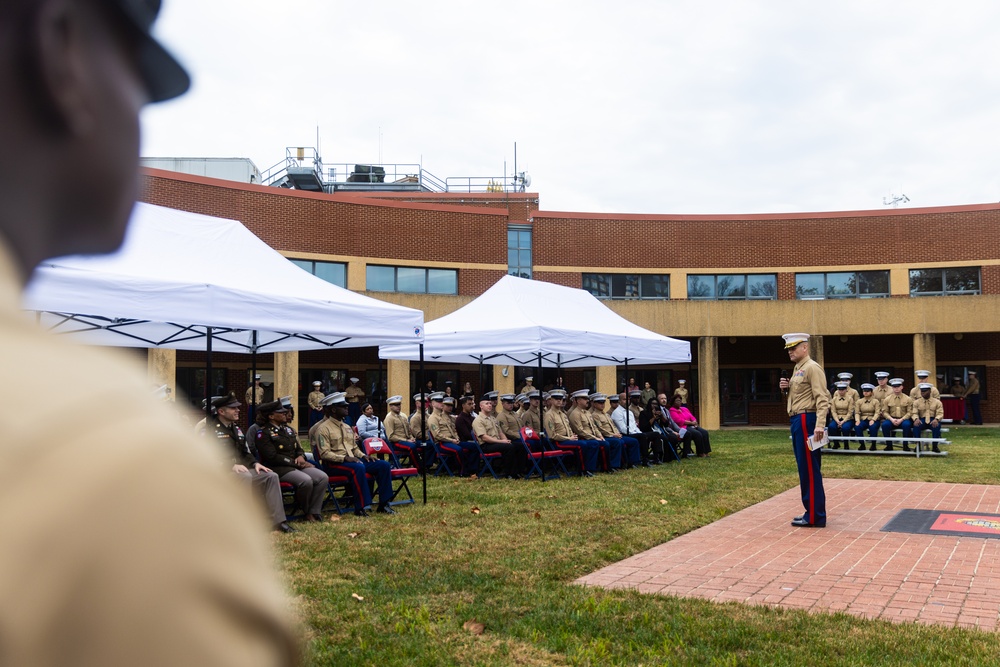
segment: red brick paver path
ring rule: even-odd
[[[879,531],[902,508],[1000,513],[1000,486],[832,479],[825,481],[829,519],[825,529],[792,528],[788,522],[803,512],[798,487],[685,535],[578,579],[577,583],[608,588],[633,588],[642,592],[798,608],[814,611],[842,611],[861,617],[996,630],[1000,622],[1000,539],[921,535]]]

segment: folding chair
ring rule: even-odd
[[[458,451],[452,448],[432,437],[431,440],[435,453],[438,466],[435,472],[435,476],[439,476],[443,471],[449,476],[455,476],[448,463],[449,458],[461,469],[461,465]]]
[[[491,459],[495,460],[500,458],[503,454],[500,452],[486,452],[482,449],[477,436],[473,432],[473,441],[479,453],[481,461],[480,469],[477,472],[478,476],[483,477],[483,472],[487,471],[492,475],[494,479],[500,479],[500,477],[495,471],[490,462]]]
[[[521,440],[526,452],[530,468],[523,479],[529,479],[532,474],[537,474],[543,482],[547,480],[560,478],[559,469],[561,468],[563,473],[570,476],[562,458],[573,455],[570,452],[552,449],[548,450],[544,448],[539,434],[529,427],[522,427],[520,431]],[[555,461],[551,466],[553,473],[546,475],[542,466],[544,461]],[[532,448],[529,443],[537,443],[537,452]]]
[[[391,476],[394,483],[398,481],[398,485],[394,485],[392,496],[390,500],[390,505],[413,504],[415,501],[408,487],[408,480],[420,475],[417,467],[401,467],[398,458],[388,442],[380,438],[366,438],[363,443],[363,449],[368,456],[378,458],[385,457],[392,467]],[[408,499],[399,501],[395,500],[401,491],[405,491]]]
[[[555,441],[549,441],[546,439],[555,450],[563,453],[577,462],[578,468],[578,475],[583,476],[586,469],[583,454],[583,447],[571,440],[559,442]]]
[[[335,489],[342,488],[345,494],[345,500],[348,493],[354,493],[350,486],[348,477],[338,474],[330,474],[330,470],[324,465],[317,449],[314,445],[312,449],[313,462],[318,468],[327,474],[328,478],[328,495],[324,505],[331,501],[337,514],[343,514],[350,509],[342,506],[336,496]]]

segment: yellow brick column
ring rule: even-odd
[[[274,399],[276,400],[283,396],[291,396],[293,405],[297,406],[299,394],[299,354],[296,350],[288,352],[278,352],[274,354]],[[297,431],[300,414],[296,410],[296,416],[290,426]]]
[[[914,334],[913,347],[914,371],[923,369],[929,371],[931,375],[927,380],[933,384],[936,383],[936,334]],[[917,381],[915,373],[914,374],[914,387]]]
[[[165,349],[149,348],[147,354],[147,374],[150,384],[155,387],[165,384],[170,388],[172,394],[176,399],[176,351],[171,349]]]
[[[702,427],[709,430],[718,430],[721,425],[720,394],[718,356],[718,337],[699,337],[698,342],[698,418]]]
[[[407,360],[388,359],[387,362],[387,390],[389,396],[399,395],[403,397],[403,411],[408,413],[411,402],[410,397],[412,393],[410,387],[410,362]]]
[[[823,336],[811,336],[809,341],[810,357],[817,363],[825,368],[824,357],[824,345]]]
[[[514,383],[514,367],[511,365],[493,365],[493,388],[500,394],[511,394],[516,395],[516,389]],[[503,375],[505,368],[507,372],[506,376]]]
[[[596,378],[594,391],[602,393],[611,396],[617,394],[617,366],[598,366],[596,369]]]

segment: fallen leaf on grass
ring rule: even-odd
[[[540,519],[541,517],[541,513],[536,511],[534,514],[534,518],[536,519]]]
[[[358,532],[351,532],[353,533],[348,533],[347,536],[352,539],[356,538],[361,534]]]
[[[355,593],[352,593],[352,598],[353,598],[360,602],[364,600],[364,597],[359,595]]]
[[[660,499],[659,503],[663,505],[667,504],[668,501],[664,499]]]
[[[341,520],[341,516],[335,514],[331,516],[329,520],[332,522],[336,522]]]
[[[463,628],[472,634],[477,635],[482,635],[485,629],[485,625],[474,620],[470,620],[463,624]]]
[[[441,525],[447,525],[447,524],[446,520],[442,519],[440,522]]]
[[[471,513],[475,515],[476,515],[480,514],[481,510],[477,507],[474,507],[471,509]]]
[[[550,499],[554,499],[555,497],[555,495],[548,495],[547,498]]]
[[[478,479],[478,475],[474,474],[471,474],[468,478],[470,481]]]

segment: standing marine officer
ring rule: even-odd
[[[827,521],[823,483],[821,472],[821,448],[811,449],[807,441],[811,438],[822,438],[830,402],[830,397],[826,385],[826,377],[822,367],[809,357],[809,333],[792,333],[783,335],[790,360],[795,363],[791,379],[782,377],[780,383],[781,390],[788,393],[787,410],[790,417],[790,427],[800,482],[802,501],[805,511],[804,515],[793,518],[791,525],[798,527],[825,527]]]
[[[313,390],[307,395],[307,402],[309,409],[309,413],[308,426],[311,427],[323,419],[323,408],[320,402],[324,399],[324,394],[322,390],[322,381],[317,380],[312,383]]]

